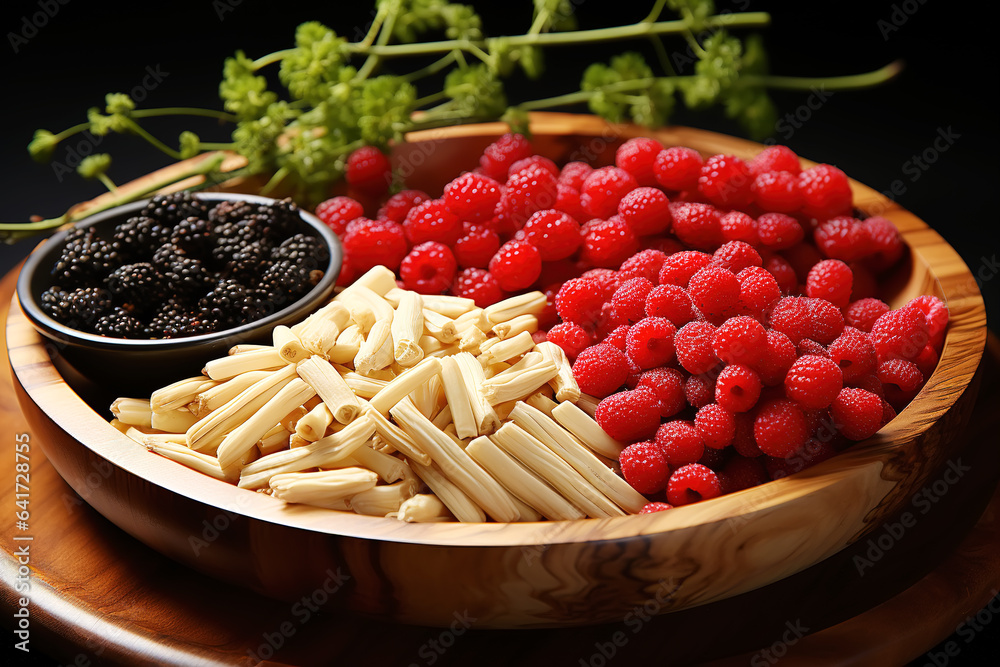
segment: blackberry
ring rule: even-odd
[[[291,300],[307,292],[319,279],[321,273],[292,260],[284,259],[273,263],[265,270],[261,277],[260,290],[263,301],[268,301],[279,308]]]
[[[116,226],[113,232],[112,245],[123,257],[128,259],[147,258],[170,237],[170,229],[151,217],[143,216],[133,216]]]
[[[284,259],[311,264],[311,268],[320,269],[329,259],[329,253],[326,245],[316,238],[306,234],[299,233],[286,239],[271,251],[271,259],[277,261]]]
[[[169,239],[170,243],[181,248],[190,255],[201,258],[208,257],[211,251],[214,241],[212,225],[206,220],[193,215],[178,222],[171,231]]]
[[[199,259],[182,254],[174,254],[164,265],[163,272],[168,290],[182,297],[192,297],[202,294],[208,290],[214,279],[212,274]]]
[[[60,322],[64,322],[68,319],[70,306],[67,293],[60,287],[54,286],[43,292],[40,297],[40,304],[43,311],[52,318]]]
[[[143,310],[160,301],[165,297],[165,290],[164,277],[150,262],[138,262],[120,267],[114,271],[105,279],[104,284],[119,304],[127,304],[138,310]]]
[[[204,321],[214,323],[219,328],[243,324],[253,319],[256,309],[256,300],[250,291],[241,283],[231,278],[226,278],[219,281],[198,303],[198,311],[203,317]]]
[[[187,253],[181,248],[173,244],[168,242],[156,249],[151,258],[152,263],[162,272],[166,270],[172,263],[187,257]]]
[[[67,237],[60,256],[51,272],[55,282],[64,287],[76,286],[95,278],[100,279],[104,277],[121,264],[121,257],[111,244],[98,237],[93,228],[78,228],[71,231]]]
[[[69,318],[80,321],[89,325],[102,316],[108,314],[114,307],[112,294],[109,290],[98,287],[84,287],[75,290],[67,295],[68,309],[67,314]]]
[[[265,236],[261,228],[247,220],[241,220],[233,222],[228,222],[217,225],[213,230],[214,236],[214,245],[212,249],[212,256],[220,266],[224,266],[233,256],[237,252],[253,243],[259,243],[263,241]]]
[[[258,282],[260,278],[272,263],[268,260],[270,246],[265,242],[253,242],[236,251],[226,265],[224,271],[226,275],[248,284]]]
[[[299,208],[289,197],[270,204],[262,204],[257,207],[257,213],[249,218],[262,222],[265,226],[269,237],[275,240],[289,238],[302,224]]]
[[[98,318],[94,326],[95,332],[104,336],[120,338],[142,338],[147,336],[147,328],[137,317],[121,307],[115,306],[111,312]]]
[[[208,220],[216,225],[220,225],[228,223],[234,223],[246,219],[251,215],[256,212],[256,206],[246,201],[232,201],[226,200],[218,203],[208,212]]]
[[[191,217],[205,218],[207,214],[207,207],[204,202],[194,197],[190,192],[183,191],[154,197],[143,209],[141,214],[155,219],[167,227],[172,227],[182,220]]]
[[[167,300],[151,319],[148,327],[151,335],[160,338],[176,338],[185,337],[207,332],[195,312],[182,301],[172,298]]]

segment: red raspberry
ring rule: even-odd
[[[616,268],[638,251],[639,247],[638,239],[624,220],[617,216],[613,216],[607,220],[599,220],[587,225],[583,231],[584,235],[581,259],[585,264],[602,268]]]
[[[346,179],[349,185],[359,192],[370,195],[379,196],[387,192],[392,179],[390,162],[388,157],[379,150],[373,146],[362,146],[349,154],[346,164]]]
[[[597,398],[603,398],[613,393],[625,384],[628,372],[627,361],[625,355],[620,349],[605,343],[599,343],[583,350],[577,355],[573,365],[573,374],[583,392]]]
[[[636,442],[623,449],[619,458],[623,477],[637,492],[645,494],[654,494],[664,489],[670,476],[670,468],[661,448],[653,442]],[[640,513],[645,512],[647,505]]]
[[[681,242],[690,247],[701,249],[713,249],[723,242],[720,211],[710,204],[690,202],[674,202],[670,206],[673,223],[673,232],[679,238]]]
[[[630,327],[627,325],[619,325],[608,334],[601,342],[607,343],[615,346],[623,351],[626,349],[627,334]]]
[[[873,216],[864,220],[863,224],[868,241],[868,245],[873,255],[868,258],[868,264],[878,271],[882,271],[891,267],[901,258],[905,251],[905,246],[897,228],[890,220],[880,216]]]
[[[843,331],[843,317],[834,305],[822,300],[805,297],[785,297],[777,302],[771,312],[770,319],[771,327],[787,335],[796,346],[803,338],[811,338],[821,343],[829,344]]]
[[[847,307],[850,301],[853,283],[853,275],[851,270],[843,261],[832,259],[817,262],[809,272],[806,281],[806,294],[810,297],[825,299],[839,308],[843,309]]]
[[[775,279],[782,294],[789,294],[795,292],[798,287],[798,278],[792,266],[786,259],[779,255],[773,255],[764,261],[763,266]]]
[[[767,337],[763,355],[754,366],[760,377],[762,384],[769,387],[778,385],[783,383],[788,370],[797,358],[797,351],[795,346],[786,335],[770,328],[766,333]]]
[[[727,462],[723,468],[717,473],[723,494],[732,493],[762,484],[769,480],[766,470],[758,459],[741,456],[735,456]]]
[[[539,251],[533,246],[527,242],[512,240],[503,245],[491,259],[489,265],[489,270],[503,290],[511,292],[527,288],[539,278],[542,266],[542,261]]]
[[[750,174],[757,175],[770,172],[786,172],[796,175],[800,173],[801,169],[799,158],[790,148],[782,145],[773,145],[766,148],[756,155],[749,163]]]
[[[795,218],[781,213],[765,213],[757,218],[757,232],[762,244],[770,250],[780,250],[790,248],[804,239],[804,230]]]
[[[398,223],[403,223],[410,210],[417,205],[431,199],[431,197],[422,191],[416,190],[403,190],[389,197],[389,198],[382,207],[379,208],[377,215],[378,218],[391,220]]]
[[[944,336],[949,318],[949,312],[946,305],[938,297],[931,295],[921,295],[908,302],[905,307],[918,309],[925,317],[931,344],[936,350],[940,350],[943,344]]]
[[[673,506],[667,503],[659,502],[650,502],[643,506],[643,508],[639,510],[638,514],[649,514],[667,510],[673,509]]]
[[[624,442],[643,440],[653,437],[660,422],[660,404],[654,393],[646,389],[633,389],[613,394],[601,400],[596,410],[595,418],[598,423],[612,438]]]
[[[459,266],[463,268],[486,268],[490,260],[500,248],[499,236],[491,229],[484,225],[465,225],[464,234],[455,242],[454,253]]]
[[[557,201],[557,191],[556,176],[551,172],[538,164],[534,164],[519,172],[511,174],[506,183],[501,200],[500,206],[510,217],[516,228],[520,228],[529,217],[537,211],[551,209]]]
[[[591,346],[593,342],[589,334],[581,327],[571,322],[563,322],[551,327],[547,333],[547,340],[561,347],[571,361],[576,359],[583,350]]]
[[[501,198],[501,184],[495,180],[485,175],[473,172],[466,172],[453,180],[445,186],[443,198],[448,209],[462,220],[475,221],[486,221],[493,217],[496,208]]]
[[[737,413],[734,415],[735,425],[735,432],[733,440],[733,448],[738,455],[750,458],[763,456],[763,452],[759,449],[754,438],[754,413]]]
[[[760,379],[756,372],[750,368],[739,364],[730,364],[724,368],[717,378],[715,388],[715,402],[724,408],[735,413],[746,412],[755,406],[760,396],[762,387]]]
[[[656,433],[655,442],[663,451],[669,464],[675,467],[697,462],[704,454],[705,444],[692,422],[676,420],[661,425]]]
[[[725,241],[741,241],[753,245],[760,245],[760,240],[757,231],[757,224],[755,219],[743,212],[734,210],[726,213],[720,219],[720,228],[722,236]]]
[[[875,372],[877,362],[874,348],[866,335],[858,329],[849,326],[844,328],[840,336],[831,343],[828,349],[831,358],[841,369],[845,383],[850,383],[861,377]]]
[[[337,196],[321,202],[315,209],[315,214],[329,227],[337,234],[342,236],[348,223],[364,215],[363,205],[351,197],[343,196]]]
[[[498,181],[503,181],[507,179],[509,167],[518,160],[532,155],[533,150],[528,140],[521,134],[507,133],[488,146],[480,158],[480,167],[485,175]]]
[[[801,408],[789,399],[774,399],[763,404],[757,412],[754,422],[754,438],[761,451],[770,456],[782,458],[790,455],[804,445],[810,436],[806,418]]]
[[[803,338],[796,347],[797,356],[812,355],[826,358],[830,358],[829,353],[823,345],[809,338]]]
[[[806,215],[817,218],[825,219],[850,213],[853,203],[849,180],[845,173],[832,165],[820,164],[800,172],[798,184],[804,201],[802,210]]]
[[[703,164],[702,156],[695,150],[679,146],[673,146],[665,149],[656,156],[654,163],[654,175],[658,183],[666,189],[679,191],[696,189]]]
[[[752,198],[751,188],[752,180],[747,164],[739,158],[731,155],[714,155],[707,159],[702,167],[698,182],[698,191],[713,204],[731,208],[740,208],[749,204]]]
[[[662,265],[658,280],[661,285],[669,284],[687,288],[692,276],[711,262],[713,256],[697,251],[681,251],[667,257]]]
[[[857,441],[866,439],[875,434],[881,426],[883,414],[882,399],[877,395],[863,389],[855,388],[843,388],[831,405],[831,416],[842,434],[849,439]]]
[[[659,274],[666,259],[666,255],[661,250],[647,249],[637,253],[622,263],[619,273],[619,280],[623,281],[640,277],[647,279],[655,285],[658,281]]]
[[[644,237],[641,241],[643,249],[652,249],[657,250],[667,256],[669,256],[686,249],[678,240],[668,237]]]
[[[455,258],[450,248],[442,244],[434,242],[426,242],[412,248],[408,255],[402,259],[399,271],[405,289],[411,290],[423,294],[439,294],[443,292],[452,284],[457,267]]]
[[[875,394],[881,398],[884,398],[884,390],[881,382],[873,370],[873,374],[862,376],[853,380],[849,386],[862,389]]]
[[[628,172],[617,167],[602,167],[593,171],[586,179],[581,189],[581,203],[585,211],[594,217],[607,218],[615,214],[622,199],[626,194],[638,186],[635,177]]]
[[[831,359],[819,356],[805,355],[798,358],[789,369],[784,382],[785,390],[787,397],[797,402],[801,407],[816,410],[828,407],[843,387],[843,375],[838,365]]]
[[[754,199],[758,206],[767,211],[781,213],[794,213],[802,207],[803,199],[798,184],[798,179],[796,175],[786,171],[760,173],[755,177],[751,187]]]
[[[513,174],[527,169],[530,167],[537,165],[550,172],[558,178],[560,174],[560,170],[554,162],[550,159],[540,155],[533,155],[518,160],[511,165],[508,172],[508,177]]]
[[[659,153],[663,150],[663,145],[654,139],[643,137],[637,137],[628,140],[617,149],[615,156],[615,162],[616,166],[632,174],[639,186],[657,186],[654,170],[654,163]]]
[[[687,401],[684,391],[684,375],[679,371],[672,368],[655,368],[641,372],[636,387],[646,388],[653,392],[661,402],[661,418],[669,418],[676,414],[686,407]]]
[[[592,173],[593,169],[589,164],[579,161],[573,161],[564,165],[559,175],[559,182],[579,191],[587,177]]]
[[[580,227],[579,223],[568,214],[551,209],[536,212],[529,218],[522,229],[523,239],[538,249],[543,261],[557,261],[571,256],[581,244]]]
[[[774,276],[763,267],[751,266],[740,271],[737,275],[737,279],[740,285],[740,293],[739,302],[743,311],[758,320],[764,321],[771,308],[781,297],[781,290]]]
[[[645,315],[649,317],[662,317],[668,319],[677,327],[681,327],[694,320],[699,319],[699,315],[696,311],[688,293],[682,288],[675,285],[662,285],[653,288],[646,297],[645,308]]]
[[[619,203],[617,211],[620,216],[632,229],[637,236],[648,236],[666,233],[670,230],[671,220],[670,203],[665,194],[658,189],[650,187],[638,187],[626,194]]]
[[[585,271],[580,277],[594,281],[596,287],[605,301],[609,301],[620,283],[618,273],[614,270],[606,268],[596,268]]]
[[[880,361],[896,358],[911,360],[915,358],[930,341],[930,336],[926,318],[918,308],[904,308],[887,312],[878,318],[873,325],[870,334],[870,338]]]
[[[559,316],[565,321],[574,323],[581,326],[585,329],[591,330],[595,328],[600,317],[602,308],[607,297],[602,293],[599,283],[595,280],[583,277],[566,281],[560,289],[556,297],[556,305]]]
[[[706,466],[696,463],[692,463],[675,470],[668,480],[667,487],[667,498],[670,504],[676,507],[717,497],[721,494],[721,488],[717,474]]]
[[[883,399],[883,409],[882,426],[884,426],[892,421],[897,415],[895,409],[888,402]]]
[[[905,393],[916,393],[923,385],[925,378],[915,363],[899,359],[891,359],[878,364],[877,375],[887,391],[890,384]]]
[[[936,368],[939,358],[938,352],[929,343],[913,361],[921,372],[925,378],[929,378],[933,373]]]
[[[732,272],[720,267],[710,265],[700,270],[692,276],[688,286],[688,292],[694,304],[707,318],[720,318],[735,308],[739,302],[740,292],[740,283]]]
[[[736,429],[734,413],[715,403],[704,406],[697,411],[694,422],[695,427],[706,447],[717,449],[723,449],[732,443]]]
[[[685,381],[684,389],[685,397],[689,405],[698,409],[715,401],[715,394],[716,382],[714,377],[705,373],[704,375],[691,375]]]
[[[403,224],[407,238],[413,246],[428,241],[435,241],[452,247],[463,233],[463,226],[457,216],[447,210],[443,200],[436,199],[424,202],[417,205],[409,211]]]
[[[576,221],[589,219],[589,216],[583,208],[580,202],[580,191],[562,182],[557,182],[557,198],[553,208],[569,215]]]
[[[870,241],[866,229],[859,220],[846,215],[831,218],[820,224],[814,231],[814,242],[821,252],[828,258],[838,259],[848,262],[856,260],[868,254]]]
[[[725,363],[753,366],[759,361],[766,350],[767,340],[767,330],[756,320],[747,316],[737,316],[729,319],[718,327],[714,334],[712,344],[713,351],[716,357]]]
[[[484,308],[503,299],[505,295],[495,277],[486,270],[475,268],[466,268],[458,274],[452,287],[452,293],[457,296],[473,299],[477,307]]]
[[[676,333],[674,342],[677,358],[683,368],[694,375],[699,375],[708,372],[718,364],[718,360],[713,351],[712,344],[715,332],[715,328],[711,323],[702,321],[695,321],[683,325]]]
[[[643,369],[647,369],[670,364],[675,358],[674,338],[677,330],[671,322],[665,318],[647,317],[630,326],[626,339],[626,351],[630,359]]]
[[[890,310],[889,306],[881,300],[874,298],[865,298],[851,302],[845,311],[845,319],[847,324],[858,329],[863,332],[870,332],[875,321],[882,315]]]
[[[619,285],[612,298],[612,315],[616,321],[625,324],[636,322],[646,317],[645,308],[646,297],[653,288],[653,283],[642,277],[626,280]]]
[[[742,241],[728,241],[718,248],[713,255],[713,263],[726,269],[736,274],[742,270],[751,266],[762,267],[762,261],[758,252],[750,245]]]
[[[359,275],[380,264],[394,271],[398,269],[403,258],[407,255],[408,247],[403,227],[396,223],[386,220],[371,220],[367,218],[359,218],[354,220],[343,236],[343,243],[345,255],[349,256],[351,265]]]
[[[705,447],[703,456],[696,462],[718,472],[730,457],[732,453],[728,450],[720,450],[708,447]]]

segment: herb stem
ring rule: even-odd
[[[131,118],[126,118],[125,121],[135,133],[166,154],[176,160],[183,159],[180,153],[166,145],[143,128]]]
[[[400,77],[405,82],[410,83],[434,74],[444,69],[457,59],[454,50],[441,58],[422,68]]]
[[[147,109],[143,109],[132,111],[130,115],[134,118],[140,118],[155,117],[173,115],[184,115],[214,118],[230,122],[237,122],[236,116],[225,112],[216,110],[186,107],[165,107],[167,108]]]
[[[853,75],[829,77],[802,77],[763,75],[746,75],[740,79],[740,85],[763,85],[769,88],[787,90],[807,90],[814,87],[821,87],[825,90],[843,90],[865,88],[875,86],[892,79],[902,71],[903,67],[902,62],[897,60],[879,69],[865,73]]]

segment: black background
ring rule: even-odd
[[[907,65],[897,80],[876,90],[835,93],[792,130],[775,136],[803,157],[840,166],[851,176],[882,192],[900,180],[906,190],[895,199],[937,229],[960,253],[974,273],[980,274],[991,323],[998,317],[997,183],[1000,176],[995,97],[998,84],[995,27],[969,5],[935,0],[818,3],[741,0],[718,7],[772,12],[772,24],[764,33],[774,73],[804,76],[828,76],[873,70],[899,58]],[[369,2],[265,2],[261,0],[181,0],[159,3],[36,0],[4,3],[0,57],[4,82],[0,141],[0,220],[23,221],[33,214],[54,218],[73,204],[101,193],[100,185],[31,161],[25,149],[36,127],[56,132],[84,120],[87,107],[102,106],[104,93],[132,90],[151,70],[161,72],[162,80],[148,92],[143,107],[183,105],[219,108],[217,89],[223,58],[242,48],[253,58],[291,45],[294,27],[304,20],[320,19],[351,40],[363,33],[373,14]],[[516,78],[507,86],[511,102],[573,91],[586,64],[624,50],[625,44],[584,50],[553,50],[546,53],[549,77],[540,83]],[[123,183],[170,161],[137,138],[107,137],[96,150],[114,155],[110,176]],[[573,0],[581,28],[630,23],[642,18],[652,3]],[[489,35],[522,33],[530,23],[530,1],[477,3]],[[226,141],[227,129],[203,119],[149,123],[149,129],[172,145],[181,129],[193,129],[206,140]],[[976,665],[996,648],[1000,621],[981,634],[948,664]],[[739,129],[718,112],[677,112],[675,122],[739,135]],[[913,158],[930,149],[941,132],[958,137],[923,170],[913,169]],[[0,249],[0,270],[6,272],[34,246],[33,239]],[[774,95],[782,113],[795,113],[809,93],[779,93]],[[38,19],[44,6],[59,8],[51,18]],[[60,150],[55,160],[65,162],[68,155]]]

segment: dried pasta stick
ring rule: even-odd
[[[413,496],[417,489],[412,480],[403,480],[393,484],[376,486],[353,496],[348,499],[348,506],[355,512],[359,514],[384,517],[391,513],[398,512],[403,502]]]
[[[116,419],[125,424],[141,427],[151,428],[152,411],[148,400],[133,398],[118,398],[112,404],[110,408]]]
[[[329,363],[320,357],[314,356],[297,366],[297,374],[310,385],[326,406],[333,418],[341,424],[347,424],[354,420],[361,412],[363,408],[357,396],[337,370]]]
[[[556,393],[556,399],[560,402],[568,401],[573,402],[579,400],[581,393],[579,386],[573,374],[572,367],[563,349],[554,343],[546,341],[537,344],[535,349],[541,353],[545,359],[555,364],[557,368],[557,375],[551,382]]]
[[[536,510],[525,503],[515,496],[512,495],[512,499],[519,511],[520,515],[519,522],[535,522],[542,521],[544,517]]]
[[[474,300],[469,298],[446,295],[423,295],[423,303],[425,310],[430,310],[440,314],[451,319],[455,319],[476,308]]]
[[[192,402],[203,392],[219,384],[202,376],[197,376],[178,381],[152,392],[149,403],[153,411],[168,411],[183,407]]]
[[[482,366],[485,367],[495,363],[508,360],[521,355],[531,350],[534,346],[534,342],[529,332],[523,332],[514,337],[505,340],[493,339],[499,341],[483,351],[477,358]]]
[[[585,514],[538,477],[501,449],[486,436],[481,436],[470,442],[466,451],[510,492],[514,496],[549,520],[567,520],[584,518]]]
[[[507,422],[493,436],[494,442],[548,483],[565,498],[591,518],[604,518],[624,515],[623,511],[567,463],[548,448],[515,423]]]
[[[227,434],[219,446],[217,455],[223,470],[236,461],[251,448],[273,425],[278,420],[314,395],[316,391],[300,378],[296,377],[287,384],[273,397],[241,424]]]
[[[354,451],[351,456],[360,466],[376,472],[383,481],[389,484],[412,476],[406,463],[397,457],[377,451],[369,447],[361,447]]]
[[[145,446],[148,442],[156,444],[163,443],[170,443],[182,445],[186,448],[186,442],[183,433],[148,433],[136,427],[125,426],[124,434],[133,440]]]
[[[449,478],[464,491],[495,520],[503,522],[517,521],[519,515],[509,496],[500,484],[487,473],[446,434],[435,427],[432,422],[418,412],[408,399],[404,399],[391,409],[391,414],[407,433],[421,444],[434,461]]]
[[[332,301],[291,327],[291,331],[302,340],[305,345],[311,349],[315,346],[322,347],[324,342],[331,338],[335,339],[351,322],[350,310],[343,303]]]
[[[536,392],[528,397],[525,401],[530,406],[542,412],[547,416],[552,417],[552,411],[558,404],[557,402],[539,392]]]
[[[575,402],[577,406],[592,418],[596,418],[596,409],[600,401],[601,400],[587,394],[581,393],[580,399]]]
[[[279,369],[287,364],[280,356],[279,350],[273,347],[266,348],[215,359],[206,363],[203,373],[213,380],[227,380],[248,371],[263,370],[274,370]]]
[[[322,438],[333,420],[331,412],[325,403],[320,402],[305,415],[298,420],[295,426],[295,435],[308,441],[313,442]]]
[[[454,423],[456,430],[460,437],[465,438],[475,437],[479,435],[479,425],[473,412],[470,393],[458,361],[457,357],[449,357],[441,360],[441,375],[450,415],[450,422]],[[443,429],[443,426],[438,425],[438,421],[434,419],[434,424]]]
[[[291,434],[280,424],[276,424],[266,433],[256,445],[262,457],[289,447],[289,439]]]
[[[512,412],[511,419],[568,463],[597,489],[623,509],[631,513],[638,513],[647,502],[645,498],[631,487],[627,482],[612,471],[588,449],[555,421],[540,411],[524,403],[519,403]]]
[[[473,523],[486,522],[486,515],[473,499],[446,476],[437,465],[423,465],[413,462],[412,468],[414,472],[442,502],[457,519],[462,522]]]
[[[394,358],[399,365],[406,367],[412,366],[420,361],[424,355],[424,351],[419,345],[419,340],[423,333],[424,321],[420,295],[411,291],[404,291],[399,303],[392,317],[391,330]]]
[[[326,357],[332,363],[343,364],[352,363],[365,340],[364,333],[358,325],[352,323],[339,334],[334,345],[326,350],[322,356]]]
[[[490,327],[502,322],[506,322],[522,315],[539,315],[547,305],[547,300],[544,293],[539,291],[534,291],[511,297],[489,306],[484,311]]]
[[[424,465],[429,465],[432,459],[426,451],[405,431],[376,410],[368,408],[365,414],[374,421],[376,433],[397,451],[402,453],[409,458]]]
[[[409,394],[410,398],[414,403],[418,410],[427,417],[431,418],[438,412],[438,408],[443,397],[443,388],[440,373],[433,375],[424,383],[415,390]]]
[[[295,366],[285,365],[280,370],[269,373],[242,391],[223,406],[201,418],[186,432],[188,445],[194,450],[202,450],[218,445],[224,435],[239,425],[257,411],[295,377]],[[277,422],[277,417],[274,421],[269,427]]]
[[[485,396],[483,386],[486,380],[483,369],[476,358],[468,353],[461,353],[455,356],[463,376],[479,435],[493,433],[500,425],[500,420],[492,405]]]
[[[248,352],[270,349],[274,346],[259,344],[239,343],[234,345],[228,350],[227,354],[231,356]]]
[[[197,396],[189,407],[193,413],[201,418],[226,404],[254,383],[271,375],[273,371],[260,370],[247,372],[225,381],[205,390]]]
[[[272,331],[272,340],[274,348],[278,350],[280,357],[287,363],[296,363],[308,357],[310,353],[305,347],[299,338],[288,326],[282,325],[277,325]]]
[[[377,476],[374,472],[360,468],[344,468],[333,470],[314,472],[302,472],[284,473],[273,476],[269,483],[273,496],[289,503],[305,504],[322,507],[330,507],[340,501],[372,488],[377,484]]]
[[[417,494],[403,501],[396,514],[396,518],[405,522],[438,522],[453,521],[455,518],[444,503],[435,494]]]
[[[454,320],[438,313],[425,307],[422,312],[424,329],[434,338],[444,343],[451,343],[457,340],[459,336],[457,328]]]
[[[220,480],[227,480],[216,458],[197,452],[193,451],[184,445],[161,441],[152,441],[144,443],[149,450],[171,460],[182,464],[199,472]]]
[[[491,326],[485,314],[484,309],[477,307],[455,318],[455,325],[458,332],[463,333],[471,327],[477,328],[484,332],[489,331]]]
[[[386,267],[381,265],[376,265],[354,281],[345,291],[359,287],[364,287],[370,290],[383,298],[390,291],[397,288],[396,277],[394,272]]]
[[[558,369],[551,361],[544,361],[530,366],[519,368],[519,364],[485,381],[482,387],[485,398],[493,405],[526,397],[558,375]]]
[[[577,438],[582,443],[598,454],[617,461],[621,452],[626,445],[610,437],[594,420],[575,404],[566,402],[560,404],[552,410],[552,417]]]
[[[432,423],[441,430],[444,430],[447,426],[453,422],[453,417],[451,405],[450,403],[446,403],[444,407],[432,418]]]
[[[435,357],[431,357],[423,360],[415,366],[407,370],[391,381],[373,397],[369,401],[372,408],[384,415],[388,415],[391,408],[404,398],[441,372],[442,366],[442,360]]]
[[[459,342],[459,349],[464,352],[468,352],[477,355],[482,352],[482,345],[487,339],[487,335],[480,329],[474,326],[470,326],[462,332]]]
[[[354,364],[356,372],[362,375],[366,375],[375,370],[380,370],[389,366],[394,361],[391,331],[391,320],[381,319],[374,323],[370,330],[355,359]]]
[[[355,283],[336,297],[335,301],[343,303],[351,313],[351,317],[363,331],[369,331],[375,323],[382,321],[391,322],[394,310],[390,304],[381,296],[362,284]]]
[[[513,337],[523,332],[533,333],[538,331],[538,320],[536,316],[528,314],[524,314],[507,321],[497,323],[492,328],[493,333],[497,335],[501,340]]]
[[[185,433],[199,418],[184,407],[179,409],[164,411],[153,411],[151,414],[150,424],[152,428],[157,430],[174,433]]]
[[[350,389],[354,392],[356,396],[365,399],[371,399],[388,384],[388,381],[366,376],[351,371],[342,375],[343,379]]]

